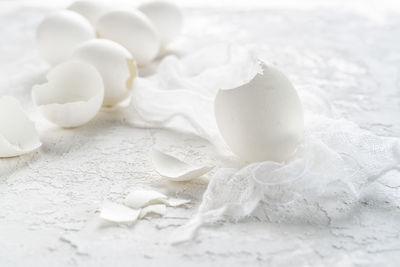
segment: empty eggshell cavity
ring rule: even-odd
[[[20,104],[15,98],[8,96],[4,96],[0,98],[0,157],[12,157],[21,155],[32,151],[41,146],[41,143],[37,132],[33,122],[30,121]]]
[[[214,167],[206,166],[192,166],[170,155],[153,148],[151,155],[152,160],[155,167],[156,172],[160,174],[160,175],[173,181],[188,181],[202,176],[211,170]]]
[[[239,87],[232,89],[219,90],[215,100],[215,114],[218,127],[223,138],[232,151],[234,153],[242,159],[248,162],[269,161],[274,161],[281,162],[286,160],[295,152],[298,145],[302,138],[304,129],[303,109],[299,98],[295,89],[286,76],[274,67],[267,66],[262,62],[260,62],[260,69],[253,79]]]
[[[95,116],[99,110],[103,101],[104,89],[102,79],[100,75],[96,69],[90,65],[85,63],[74,61],[69,61],[59,65],[50,71],[47,76],[48,82],[44,84],[33,86],[32,95],[34,102],[45,117],[49,120],[58,125],[65,127],[74,127],[79,126],[87,122]]]

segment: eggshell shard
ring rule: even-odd
[[[165,1],[152,1],[141,4],[138,9],[144,13],[150,20],[153,24],[157,30],[160,37],[161,45],[165,46],[174,40],[180,33],[182,29],[183,21],[183,15],[179,7],[172,3]]]
[[[86,63],[75,61],[68,61],[57,66],[47,74],[48,83],[40,85],[35,85],[32,90],[32,97],[35,104],[43,115],[50,121],[62,127],[76,127],[84,124],[91,120],[98,112],[102,105],[104,94],[104,88],[101,76],[97,70],[92,66]]]
[[[235,89],[221,90],[220,89],[215,99],[215,114],[218,127],[221,134],[227,144],[233,152],[242,159],[249,162],[270,161],[274,161],[281,162],[287,160],[295,151],[302,138],[304,129],[303,109],[296,90],[286,76],[274,67],[268,66],[261,62],[261,71],[249,82]]]
[[[0,158],[18,156],[35,150],[41,146],[38,133],[37,132],[33,122],[29,119],[19,103],[15,98],[8,96],[0,97]]]
[[[151,205],[146,207],[142,209],[141,209],[140,213],[139,218],[143,218],[149,214],[154,214],[161,215],[161,216],[165,215],[166,211],[166,206],[162,204],[158,204],[154,205]]]
[[[87,1],[84,0],[80,1],[76,1],[69,5],[67,9],[78,13],[84,17],[94,26],[98,18],[109,11],[110,11],[110,8],[106,5],[98,1]]]
[[[190,203],[191,201],[186,199],[170,198],[166,199],[162,199],[161,201],[168,206],[173,207],[183,206]]]
[[[140,65],[144,65],[152,61],[157,55],[160,48],[160,41],[156,29],[147,17],[141,11],[125,11],[117,10],[106,13],[97,20],[96,27],[98,33],[101,38],[110,39],[120,44],[129,50],[138,64]]]
[[[168,197],[163,194],[153,190],[139,189],[136,190],[131,192],[130,192],[125,199],[125,205],[135,209],[141,208],[146,206],[149,205],[157,203],[162,203],[162,200],[167,198]]]
[[[160,175],[173,181],[188,181],[199,177],[205,174],[210,171],[214,167],[206,166],[199,167],[195,166],[192,166],[172,156],[162,152],[156,149],[153,149],[151,155],[153,163],[155,167],[156,172],[160,174]]]
[[[75,12],[67,10],[64,10],[47,17],[41,22],[37,29],[36,35],[37,43],[41,56],[50,64],[55,65],[67,60],[71,55],[76,46],[85,41],[95,38],[95,31],[89,22],[81,15]]]
[[[74,52],[72,58],[76,60],[85,62],[95,67],[102,77],[104,85],[104,97],[103,106],[112,106],[124,100],[130,96],[137,73],[137,66],[130,52],[118,43],[104,39],[97,39],[95,40],[91,40],[80,45]]]
[[[119,223],[131,223],[137,220],[139,216],[141,211],[139,210],[132,209],[123,205],[118,204],[110,201],[105,201],[101,209],[100,217],[105,220],[112,222]]]

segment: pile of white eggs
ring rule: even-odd
[[[76,127],[84,124],[91,120],[97,114],[101,107],[111,107],[119,104],[130,97],[138,71],[137,66],[144,66],[152,62],[164,48],[168,46],[179,34],[181,30],[183,17],[180,9],[174,4],[163,1],[153,1],[142,4],[136,9],[132,8],[110,6],[94,1],[76,1],[65,10],[54,13],[44,19],[37,28],[37,45],[41,55],[52,67],[47,76],[47,83],[34,86],[32,92],[33,100],[43,115],[50,121],[62,127]]]
[[[150,63],[178,36],[182,29],[183,17],[181,10],[174,4],[163,1],[151,1],[140,5],[136,8],[108,6],[96,1],[75,1],[65,10],[59,11],[48,16],[38,25],[36,35],[38,48],[42,58],[50,64],[51,68],[47,74],[47,83],[33,86],[32,91],[33,102],[46,119],[59,126],[67,128],[80,126],[92,120],[102,107],[112,107],[130,99],[138,72],[138,67],[144,66]],[[0,158],[18,156],[32,151],[41,146],[38,133],[34,125],[22,108],[18,100],[8,96],[2,96],[0,100]]]

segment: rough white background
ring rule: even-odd
[[[39,151],[22,157],[0,160],[0,266],[251,266],[397,266],[400,259],[400,173],[394,172],[388,173],[367,189],[356,204],[349,201],[346,195],[337,195],[335,201],[308,204],[301,201],[296,205],[279,207],[263,204],[252,217],[235,224],[230,223],[203,229],[195,242],[175,247],[168,244],[167,240],[172,230],[186,221],[194,212],[207,184],[205,179],[186,184],[172,184],[164,181],[153,170],[149,157],[150,148],[155,145],[191,162],[214,162],[223,165],[209,144],[191,135],[160,129],[140,129],[129,123],[124,112],[102,112],[89,124],[73,130],[64,130],[45,122],[33,108],[30,98],[30,90],[33,84],[43,81],[47,66],[40,59],[34,43],[34,31],[37,24],[53,8],[20,6],[16,9],[6,12],[0,16],[0,94],[10,94],[19,98],[39,129],[43,145]],[[252,8],[241,3],[240,7],[205,7],[185,8],[185,31],[175,47],[195,41],[207,43],[228,41],[241,44],[257,51],[261,58],[276,65],[288,74],[298,89],[306,88],[324,93],[333,106],[336,115],[352,120],[379,135],[400,137],[400,49],[400,19],[395,10],[370,0],[374,5],[367,4],[355,9],[348,5],[274,6]],[[98,211],[104,198],[120,201],[129,190],[138,186],[156,188],[170,195],[193,199],[195,204],[187,209],[168,209],[166,217],[143,220],[132,226],[118,226],[101,224],[98,219]]]

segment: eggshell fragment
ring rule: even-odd
[[[138,64],[140,65],[144,65],[152,61],[157,56],[160,46],[160,41],[156,30],[148,18],[140,11],[127,11],[115,10],[105,14],[98,19],[96,23],[96,28],[98,33],[101,38],[110,39],[120,44],[129,50]]]
[[[92,66],[86,63],[75,61],[68,61],[57,66],[47,74],[48,83],[33,86],[32,97],[35,104],[43,115],[50,121],[62,127],[74,127],[82,125],[86,123],[94,117],[98,112],[103,102],[104,90],[102,79],[98,71]]]
[[[162,199],[161,201],[168,206],[172,207],[176,207],[185,205],[190,203],[191,201],[186,199],[170,198],[166,199]]]
[[[131,209],[131,208],[109,201],[105,201],[101,209],[100,217],[105,220],[118,223],[131,223],[137,220],[141,212],[140,210]]]
[[[0,157],[13,157],[28,153],[40,147],[41,145],[38,134],[32,121],[30,121],[20,104],[15,98],[8,96],[0,97]]]
[[[125,205],[129,206],[129,207],[137,209],[140,208],[145,207],[145,206],[157,203],[162,203],[162,200],[167,198],[168,197],[163,194],[153,190],[139,189],[129,193],[125,199]]]
[[[138,9],[144,13],[150,20],[154,25],[157,30],[160,37],[161,45],[165,46],[174,40],[180,33],[182,29],[183,21],[183,16],[181,11],[179,7],[174,4],[170,2],[164,1],[152,1],[141,4]]]
[[[284,161],[293,154],[302,138],[304,129],[303,109],[297,93],[294,87],[285,75],[275,68],[261,63],[260,72],[249,82],[237,88],[226,90],[219,90],[215,100],[215,114],[218,127],[221,134],[227,144],[233,152],[242,159],[249,162],[268,161],[275,161],[280,162]]]
[[[162,152],[156,149],[153,149],[151,154],[153,163],[155,167],[156,172],[160,174],[160,175],[173,181],[188,181],[201,176],[205,174],[210,171],[214,167],[206,166],[199,167],[197,166],[192,166],[172,156]]]
[[[89,1],[83,0],[81,1],[76,1],[71,4],[67,9],[78,13],[84,17],[94,26],[98,18],[109,11],[110,11],[110,7],[106,6],[104,3],[97,1]]]
[[[85,41],[96,38],[94,29],[88,21],[81,15],[75,12],[67,10],[63,10],[47,17],[41,22],[37,29],[36,35],[37,43],[41,56],[50,64],[55,65],[67,60],[71,55],[76,46]]]
[[[164,215],[166,212],[166,206],[162,204],[157,204],[155,205],[151,205],[146,207],[142,209],[141,209],[140,213],[139,218],[144,218],[146,215],[151,214]]]
[[[118,43],[104,39],[98,39],[94,40],[91,40],[80,45],[74,52],[72,58],[76,60],[85,62],[95,67],[102,77],[104,85],[104,97],[103,106],[112,106],[124,100],[131,95],[131,89],[133,88],[134,80],[137,75],[137,66],[130,52]]]

